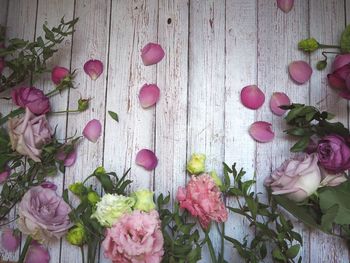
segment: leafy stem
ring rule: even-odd
[[[210,230],[210,226],[208,229],[203,229],[203,231],[205,235],[205,240],[207,244],[209,251],[211,257],[212,263],[217,263],[217,259],[216,257],[214,248],[211,240],[209,234]]]

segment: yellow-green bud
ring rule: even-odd
[[[322,70],[326,68],[327,64],[327,60],[320,60],[320,62],[319,60],[316,66],[316,67],[318,70]]]
[[[211,171],[210,174],[209,174],[217,186],[220,188],[223,184],[221,180],[218,176],[216,172],[215,171]]]
[[[89,99],[82,99],[81,97],[78,101],[78,111],[82,112],[88,109],[89,105]]]
[[[317,39],[312,38],[308,38],[308,39],[301,40],[298,44],[298,48],[306,52],[312,52],[318,49],[319,47],[319,43],[315,40]]]
[[[134,198],[135,202],[133,209],[142,211],[149,212],[154,209],[155,209],[156,206],[153,200],[153,192],[146,189],[142,190],[140,190],[135,192],[131,194],[131,197]]]
[[[98,203],[101,199],[99,195],[94,191],[90,191],[87,196],[88,201],[93,205],[97,205],[95,204]]]
[[[104,167],[103,166],[99,166],[101,167],[96,168],[94,172],[94,174],[101,175],[106,174],[106,171]]]
[[[68,186],[70,187],[68,187],[71,192],[76,195],[80,196],[84,195],[87,191],[86,187],[80,182],[77,183],[75,183]]]
[[[85,242],[85,231],[83,227],[84,226],[78,225],[70,229],[66,235],[66,238],[69,243],[76,246],[82,246]]]
[[[194,174],[196,175],[204,172],[205,170],[205,162],[206,156],[203,154],[192,154],[190,161],[187,164],[187,170],[190,174]]]

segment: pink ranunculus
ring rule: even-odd
[[[112,260],[113,263],[157,263],[161,262],[164,251],[163,247],[164,239],[160,228],[161,224],[158,213],[155,209],[148,213],[136,210],[129,214],[126,214],[117,221],[111,228],[107,228],[106,235],[102,245],[106,257]]]
[[[202,227],[207,228],[212,220],[218,222],[225,222],[228,217],[228,213],[223,202],[222,198],[222,194],[219,189],[210,175],[206,174],[204,174],[197,176],[192,176],[192,177],[186,188],[180,186],[177,193],[177,200],[179,201],[180,207],[189,211],[192,216],[200,218],[198,219]]]
[[[293,158],[284,162],[277,170],[273,172],[271,176],[265,179],[264,185],[271,188],[273,195],[286,195],[286,197],[297,202],[302,201],[315,192],[320,185],[321,179],[321,174],[320,170],[318,166],[318,160],[316,154],[307,155],[309,154],[300,154]]]
[[[24,116],[15,118],[9,120],[8,124],[10,140],[12,145],[12,149],[23,155],[29,156],[32,160],[36,162],[40,162],[41,150],[44,145],[51,141],[52,135],[52,131],[50,126],[47,120],[45,115],[36,116],[27,108]]]
[[[23,197],[19,205],[19,212],[18,227],[22,233],[32,236],[36,240],[43,243],[58,239],[63,236],[72,225],[69,218],[69,214],[71,210],[70,206],[53,190],[49,188],[45,188],[41,186],[35,186],[28,190]]]
[[[34,87],[23,87],[16,89],[11,92],[13,103],[20,107],[25,108],[29,108],[32,113],[39,115],[44,114],[50,111],[50,104],[49,99],[48,97],[44,95],[43,91],[40,90]]]
[[[63,67],[62,67],[57,66],[52,69],[51,76],[52,81],[55,85],[59,85],[65,77],[69,76],[70,73],[68,69]]]
[[[333,62],[332,67],[332,73],[327,75],[329,85],[334,89],[338,90],[339,92],[339,96],[340,96],[346,99],[350,100],[350,54],[343,54],[341,55],[337,55]]]
[[[49,263],[50,261],[50,256],[48,250],[42,245],[35,241],[33,241],[29,247],[26,255],[24,263]]]
[[[5,228],[2,230],[1,239],[1,243],[2,247],[8,251],[12,252],[16,251],[18,247],[20,242],[20,238],[19,233],[17,234],[15,234],[14,230],[9,228]]]

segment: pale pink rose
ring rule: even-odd
[[[24,116],[11,119],[8,122],[9,133],[12,146],[12,149],[23,155],[30,157],[34,162],[40,162],[41,150],[44,145],[51,141],[52,131],[50,126],[47,120],[45,115],[36,116],[27,108]]]
[[[157,211],[153,210],[149,213],[147,213],[136,210],[129,214],[126,214],[117,221],[111,228],[107,228],[105,239],[102,244],[105,256],[110,259],[114,263],[157,263],[161,262],[164,253],[163,246],[164,241],[160,227],[161,225]]]
[[[206,174],[203,174],[199,176],[192,176],[192,177],[186,188],[180,186],[177,193],[177,200],[179,201],[180,207],[189,211],[192,216],[200,218],[198,219],[202,227],[207,228],[212,220],[218,222],[224,222],[227,220],[228,214],[222,199],[222,194],[219,189],[210,175]]]
[[[266,187],[270,187],[273,195],[286,195],[286,197],[297,202],[302,201],[315,192],[320,185],[321,179],[321,174],[320,170],[318,166],[318,159],[316,154],[302,154],[284,162],[270,177],[266,178],[264,183]]]

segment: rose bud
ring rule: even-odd
[[[74,146],[73,146],[72,150],[66,153],[64,149],[59,150],[56,156],[56,159],[63,162],[63,165],[66,167],[71,167],[75,162],[77,158],[77,152]]]
[[[25,258],[25,263],[49,263],[50,259],[50,256],[48,250],[42,245],[35,241],[30,245]]]
[[[44,95],[43,91],[40,90],[34,87],[22,87],[11,91],[11,94],[13,103],[20,107],[25,108],[29,108],[30,111],[35,114],[39,115],[44,114],[50,111],[50,105],[49,98]]]
[[[191,158],[187,164],[187,171],[191,174],[197,175],[201,173],[205,172],[205,164],[206,156],[203,154],[192,154]]]
[[[309,80],[312,74],[312,69],[308,63],[304,61],[293,61],[295,62],[290,63],[288,68],[290,76],[294,82],[295,81],[298,84],[303,84]]]
[[[165,54],[164,50],[162,48],[159,44],[153,43],[148,43],[141,51],[141,57],[144,65],[146,66],[155,64],[161,61],[163,58]]]
[[[103,63],[99,60],[88,60],[84,65],[84,70],[87,75],[93,80],[95,80],[102,74],[103,70]]]
[[[221,180],[218,176],[216,172],[215,171],[211,171],[209,174],[210,176],[218,187],[221,188],[223,184]]]
[[[135,192],[132,193],[130,197],[134,198],[135,202],[134,206],[133,207],[134,210],[138,210],[148,212],[155,209],[156,207],[155,202],[154,204],[153,197],[154,193],[153,192],[146,189],[142,190],[139,190]]]
[[[159,88],[154,84],[144,84],[140,90],[139,95],[139,99],[140,103],[143,108],[147,108],[151,106],[155,105],[159,98],[160,92]]]
[[[317,70],[321,70],[320,71],[326,68],[327,66],[327,60],[321,60],[317,62],[316,66]]]
[[[272,96],[270,102],[270,108],[273,113],[279,116],[281,116],[287,111],[282,109],[279,107],[282,106],[290,105],[290,100],[288,96],[285,93],[281,92],[274,92]]]
[[[324,169],[321,169],[320,168],[322,177],[321,186],[327,186],[334,187],[339,185],[348,180],[345,173],[344,172],[333,174],[335,173],[330,173]]]
[[[94,191],[90,190],[92,191],[88,192],[87,198],[90,203],[90,204],[95,205],[101,200],[100,196]]]
[[[99,166],[101,167],[97,167],[94,171],[94,174],[97,175],[105,175],[106,173],[106,171],[104,167],[103,166]]]
[[[99,120],[93,119],[87,123],[83,131],[83,133],[84,137],[88,139],[91,142],[95,143],[101,135],[102,130],[102,126]]]
[[[309,38],[307,39],[301,40],[298,44],[298,48],[306,52],[312,52],[318,49],[319,48],[319,44],[316,40],[315,38]]]
[[[90,99],[84,99],[80,98],[78,101],[78,111],[82,112],[88,109],[89,105],[89,103]]]
[[[0,184],[1,184],[6,181],[6,179],[10,176],[11,172],[10,168],[7,166],[5,166],[5,169],[1,172],[0,173]]]
[[[66,240],[71,244],[77,246],[82,246],[85,242],[86,236],[85,231],[83,226],[79,224],[79,225],[76,226],[70,229],[66,235]]]
[[[305,154],[305,155],[302,154],[284,162],[277,170],[273,172],[271,176],[265,179],[264,185],[271,188],[273,195],[286,195],[287,198],[294,201],[299,202],[304,200],[315,192],[319,186],[321,181],[321,174],[320,170],[318,166],[318,160],[316,154],[309,155]]]
[[[62,67],[57,66],[52,69],[51,76],[52,81],[55,85],[59,85],[66,77],[70,75],[69,69]]]
[[[46,182],[41,183],[41,187],[49,189],[56,191],[57,189],[57,185],[52,182],[48,181],[44,181]]]
[[[17,250],[20,242],[20,237],[13,229],[7,228],[2,229],[1,240],[2,247],[6,250],[10,252],[13,252]]]
[[[294,0],[277,0],[277,4],[278,8],[282,10],[283,12],[288,13],[292,8],[294,4]]]
[[[87,189],[82,183],[78,182],[70,185],[69,185],[68,189],[74,194],[80,197],[86,194],[87,193]]]
[[[254,139],[259,142],[263,142],[263,143],[272,141],[274,138],[274,133],[271,129],[272,124],[267,122],[261,121],[256,121],[258,122],[254,122],[249,129],[249,132],[250,134],[253,138]]]
[[[250,109],[256,109],[260,108],[263,104],[265,100],[265,96],[263,92],[255,85],[245,86],[241,91],[241,101],[244,106]]]
[[[149,171],[154,170],[158,163],[158,160],[155,154],[150,150],[146,149],[143,149],[139,151],[136,156],[136,164],[143,167],[145,169]]]

